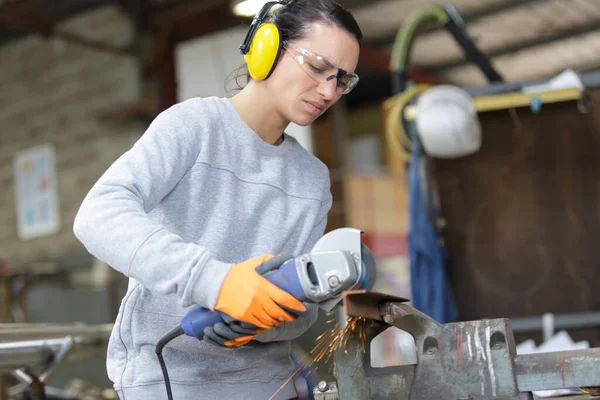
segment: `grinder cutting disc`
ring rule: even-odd
[[[372,289],[375,283],[376,279],[376,265],[374,257],[370,249],[363,243],[361,243],[361,266],[360,277],[357,283],[356,289],[368,290]]]

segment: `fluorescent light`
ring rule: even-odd
[[[244,0],[240,1],[237,1],[233,8],[233,13],[238,16],[251,17],[257,14],[268,0]],[[273,9],[278,6],[276,6],[271,9]]]

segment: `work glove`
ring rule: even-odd
[[[220,311],[235,320],[251,324],[259,328],[267,329],[287,321],[292,322],[296,317],[286,310],[301,312],[307,311],[305,305],[285,291],[279,288],[261,276],[271,271],[275,270],[291,257],[284,255],[275,256],[268,254],[263,256],[252,258],[238,264],[233,264],[224,281],[215,305],[215,310]]]
[[[213,344],[228,347],[239,347],[251,341],[257,335],[266,330],[249,323],[237,320],[224,313],[221,313],[223,321],[204,329],[204,339]],[[281,255],[271,259],[256,268],[256,272],[262,276],[278,268],[282,264],[281,261],[286,262],[294,257]],[[289,309],[284,306],[283,308],[295,319],[300,315],[293,310]]]
[[[204,340],[213,344],[226,347],[239,347],[244,345],[253,340],[255,336],[265,331],[265,329],[256,327],[257,326],[244,322],[235,320],[226,314],[222,314],[223,321],[211,326],[204,328]],[[297,318],[299,315],[289,309],[288,312]]]
[[[204,330],[204,340],[215,345],[227,347],[240,347],[251,341],[257,335],[264,331],[264,329],[248,323],[234,320],[233,318],[223,313],[223,318],[224,322],[220,322],[212,326],[206,327]]]

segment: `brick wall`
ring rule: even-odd
[[[0,46],[0,256],[15,265],[42,259],[52,259],[83,249],[72,233],[72,223],[80,202],[93,184],[108,166],[137,140],[145,127],[142,123],[108,120],[102,117],[106,112],[136,100],[140,89],[136,60],[130,56],[101,51],[63,40],[29,37]],[[55,147],[61,229],[56,235],[21,242],[17,235],[17,222],[12,162],[15,152],[44,144],[51,144]],[[118,8],[110,6],[92,10],[66,21],[59,28],[77,35],[121,47],[130,44],[133,32],[126,17]]]

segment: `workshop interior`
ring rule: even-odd
[[[299,400],[559,399],[586,400],[600,396],[600,0],[338,0],[355,18],[364,34],[356,74],[361,78],[356,87],[309,126],[291,124],[285,131],[329,168],[332,199],[324,235],[309,253],[299,255],[265,278],[302,301],[318,303],[318,320],[291,344],[290,358],[296,367],[292,379]],[[0,400],[118,400],[106,370],[107,347],[129,279],[87,251],[73,233],[74,218],[85,196],[108,167],[132,146],[161,112],[192,97],[230,96],[234,89],[226,84],[245,59],[239,48],[266,0],[0,0]],[[223,320],[220,313],[194,306],[173,330],[156,339],[156,351],[167,388],[153,398],[167,400],[175,371],[162,358],[162,349],[183,334],[202,341],[206,327]]]

